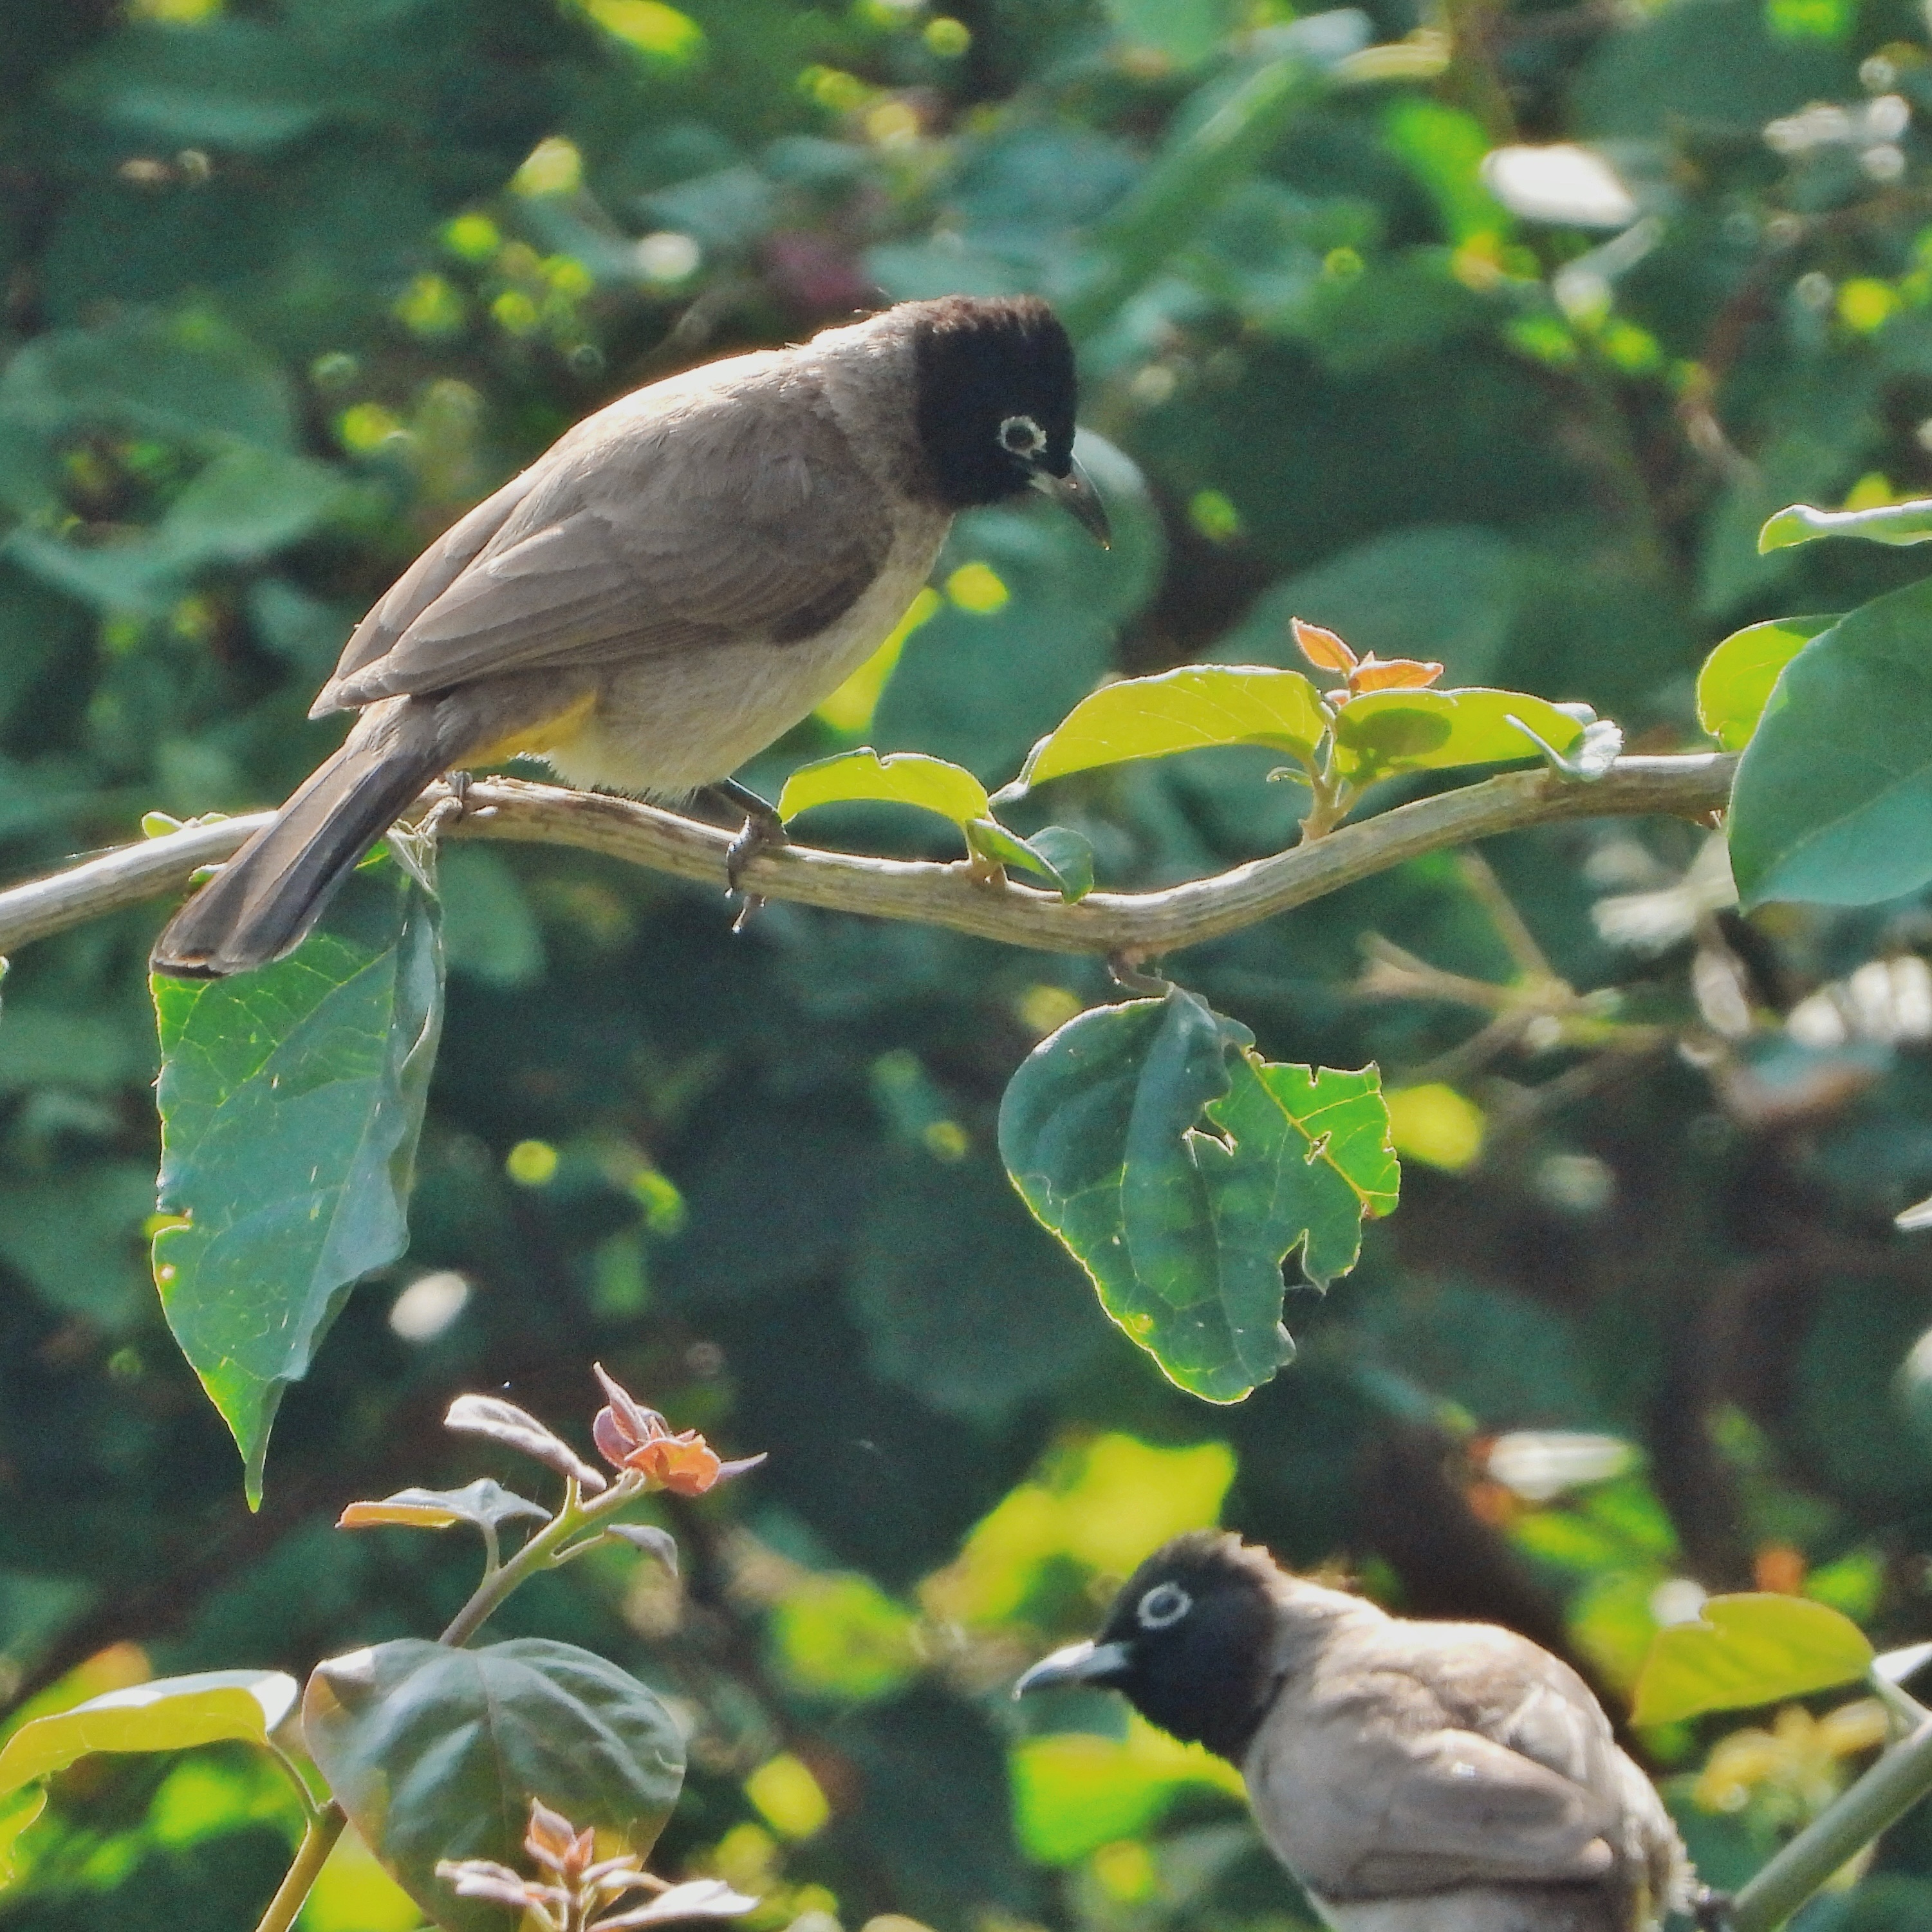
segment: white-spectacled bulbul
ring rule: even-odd
[[[446,532],[410,568],[357,628],[311,713],[360,712],[344,745],[170,922],[153,949],[156,972],[192,977],[228,975],[284,956],[310,932],[334,888],[393,821],[440,773],[535,752],[570,782],[677,800],[717,783],[802,718],[884,642],[926,579],[956,512],[1040,488],[1061,500],[1104,544],[1105,514],[1072,452],[1076,384],[1070,343],[1050,310],[1037,299],[957,298],[906,303],[788,349],[740,355],[646,386],[590,417]]]
[[[1019,1678],[1016,1695],[1067,1684],[1117,1688],[1146,1718],[1184,1741],[1200,1742],[1240,1768],[1262,1835],[1342,1932],[1636,1932],[1688,1906],[1691,1876],[1678,1836],[1654,1788],[1616,1743],[1603,1708],[1574,1670],[1526,1638],[1493,1625],[1407,1621],[1356,1597],[1288,1575],[1266,1551],[1217,1532],[1193,1532],[1170,1542],[1145,1562],[1121,1589],[1097,1638],[1052,1654]]]

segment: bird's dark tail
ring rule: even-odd
[[[266,827],[255,835],[177,914],[158,938],[150,958],[153,971],[168,976],[223,977],[278,960],[294,950],[314,927],[331,897],[366,851],[446,764],[444,752],[430,720],[377,719],[366,714],[343,747],[310,776]]]

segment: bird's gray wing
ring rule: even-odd
[[[446,590],[500,531],[538,478],[533,468],[511,479],[447,530],[424,551],[364,618],[346,645],[329,683],[319,698],[311,716],[321,716],[341,707],[333,695],[337,686],[385,656],[416,618]]]
[[[876,577],[890,549],[893,526],[884,497],[811,383],[764,383],[749,398],[722,392],[665,422],[618,406],[607,434],[576,433],[525,474],[533,479],[496,530],[414,613],[387,648],[335,680],[326,695],[337,706],[439,690],[496,675],[637,659],[760,634],[781,645],[813,634],[851,605]]]
[[[1482,1883],[1570,1882],[1600,1876],[1611,1866],[1622,1796],[1612,1781],[1596,1782],[1594,1744],[1587,1722],[1570,1726],[1523,1694],[1532,1688],[1520,1677],[1480,1699],[1496,1716],[1478,1725],[1455,1713],[1454,1680],[1472,1660],[1439,1643],[1420,1657],[1413,1652],[1414,1625],[1351,1631],[1334,1641],[1315,1681],[1287,1687],[1258,1734],[1246,1767],[1258,1820],[1270,1842],[1316,1892],[1340,1897],[1422,1893]],[[1492,1733],[1520,1730],[1558,1762],[1543,1762]]]
[[[1603,1876],[1614,1861],[1604,1834],[1615,1816],[1600,1797],[1558,1773],[1472,1732],[1444,1731],[1415,1739],[1393,1741],[1385,1798],[1355,1863],[1356,1874],[1367,1891],[1425,1891],[1481,1882],[1582,1880]]]

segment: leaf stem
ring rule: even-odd
[[[1888,1749],[1868,1772],[1770,1860],[1739,1893],[1732,1904],[1732,1932],[1774,1932],[1856,1853],[1932,1792],[1932,1718],[1928,1720]]]
[[[290,1866],[258,1924],[256,1932],[288,1932],[347,1822],[340,1807],[332,1802],[311,1816]]]
[[[563,1547],[587,1528],[596,1526],[645,1491],[645,1482],[632,1472],[625,1472],[603,1493],[586,1503],[574,1480],[568,1482],[564,1503],[554,1516],[501,1566],[488,1569],[468,1600],[436,1641],[458,1648],[466,1644],[505,1600],[531,1576],[571,1561],[592,1544],[568,1549]]]

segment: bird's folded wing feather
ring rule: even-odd
[[[632,416],[604,437],[574,436],[508,486],[519,497],[479,544],[471,527],[496,498],[453,528],[392,591],[352,638],[325,698],[336,706],[439,689],[496,675],[643,658],[728,638],[765,635],[781,644],[822,627],[863,594],[890,552],[893,527],[882,494],[813,393],[796,385],[776,407],[749,408],[722,398],[668,426]]]
[[[443,593],[513,514],[538,478],[533,468],[514,478],[472,509],[424,550],[362,620],[344,649],[329,684],[318,698],[310,716],[320,716],[341,707],[334,693],[339,685],[384,656],[420,614]]]
[[[1405,1742],[1400,1768],[1391,1780],[1389,1804],[1358,1868],[1370,1883],[1402,1877],[1408,1889],[1483,1882],[1580,1880],[1600,1876],[1612,1863],[1611,1848],[1601,1834],[1610,1822],[1603,1800],[1560,1774],[1474,1732],[1447,1731]]]

